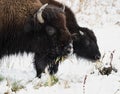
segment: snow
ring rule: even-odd
[[[102,56],[105,55],[103,59],[101,58],[102,63],[98,62],[94,62],[81,58],[76,58],[75,54],[69,57],[64,61],[60,64],[58,72],[56,75],[59,81],[55,84],[52,86],[46,86],[45,84],[47,80],[48,76],[46,74],[42,74],[42,78],[40,79],[35,77],[36,73],[35,68],[34,70],[33,59],[34,55],[33,53],[25,54],[27,53],[22,54],[18,54],[9,56],[4,56],[0,61],[0,79],[2,78],[4,79],[0,81],[0,94],[42,94],[94,94],[120,94],[120,46],[119,42],[120,38],[120,0],[93,0],[95,1],[87,0],[58,0],[61,2],[68,5],[74,12],[78,22],[80,26],[83,26],[91,28],[94,32],[97,38],[98,43]],[[113,68],[114,67],[117,71],[118,72],[112,71],[110,75],[101,75],[99,71],[98,72],[98,68],[109,67],[110,65],[111,57],[111,53],[113,54],[113,58],[111,63]],[[12,91],[13,85],[15,82],[19,85],[17,86],[23,86],[23,88],[19,89],[15,92]]]
[[[12,80],[21,80],[25,79],[23,80],[28,80],[28,79],[30,80],[35,77],[36,73],[34,69],[34,67],[32,63],[31,63],[33,60],[34,54],[30,53],[29,54],[25,53],[21,54],[19,52],[19,54],[8,56],[4,56],[0,61],[0,76],[2,76],[6,78],[8,78]]]

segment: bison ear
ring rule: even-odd
[[[53,35],[56,33],[56,29],[54,27],[50,26],[46,26],[46,28],[45,28],[48,35],[52,36]]]
[[[38,11],[37,14],[37,18],[40,23],[44,23],[44,18],[43,20],[42,13],[44,9],[45,9],[48,4],[45,4],[42,6],[41,7]]]

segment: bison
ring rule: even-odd
[[[37,76],[41,78],[41,73],[44,72],[45,68],[49,65],[49,69],[48,69],[50,74],[56,73],[57,71],[58,65],[61,60],[62,57],[66,57],[67,56],[71,53],[72,49],[72,38],[66,26],[66,17],[63,10],[60,8],[54,6],[48,5],[44,5],[42,6],[41,2],[38,0],[1,0],[0,3],[0,58],[1,58],[5,55],[9,55],[11,54],[27,52],[28,53],[30,52],[35,53],[34,62],[33,62],[35,66],[37,72]],[[54,68],[54,66],[57,66],[57,67]],[[59,60],[55,60],[59,58]]]
[[[53,5],[57,7],[66,7],[64,8],[65,10],[66,22],[67,28],[68,28],[70,33],[73,34],[77,34],[77,35],[73,42],[74,53],[79,57],[82,57],[93,60],[97,60],[100,59],[101,56],[97,42],[97,40],[93,31],[85,27],[80,27],[77,23],[76,19],[73,12],[72,11],[71,9],[66,6],[65,6],[61,3],[58,2],[54,0],[40,0],[42,4],[48,3],[49,4]]]

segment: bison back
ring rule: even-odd
[[[40,1],[38,0],[0,0],[0,32],[3,31],[1,32],[8,31],[6,32],[11,31],[19,31],[17,30],[21,31],[22,30],[25,23],[29,20],[30,16],[34,14],[40,7],[42,5]]]

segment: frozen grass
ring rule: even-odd
[[[4,77],[0,75],[0,82],[4,80]]]

